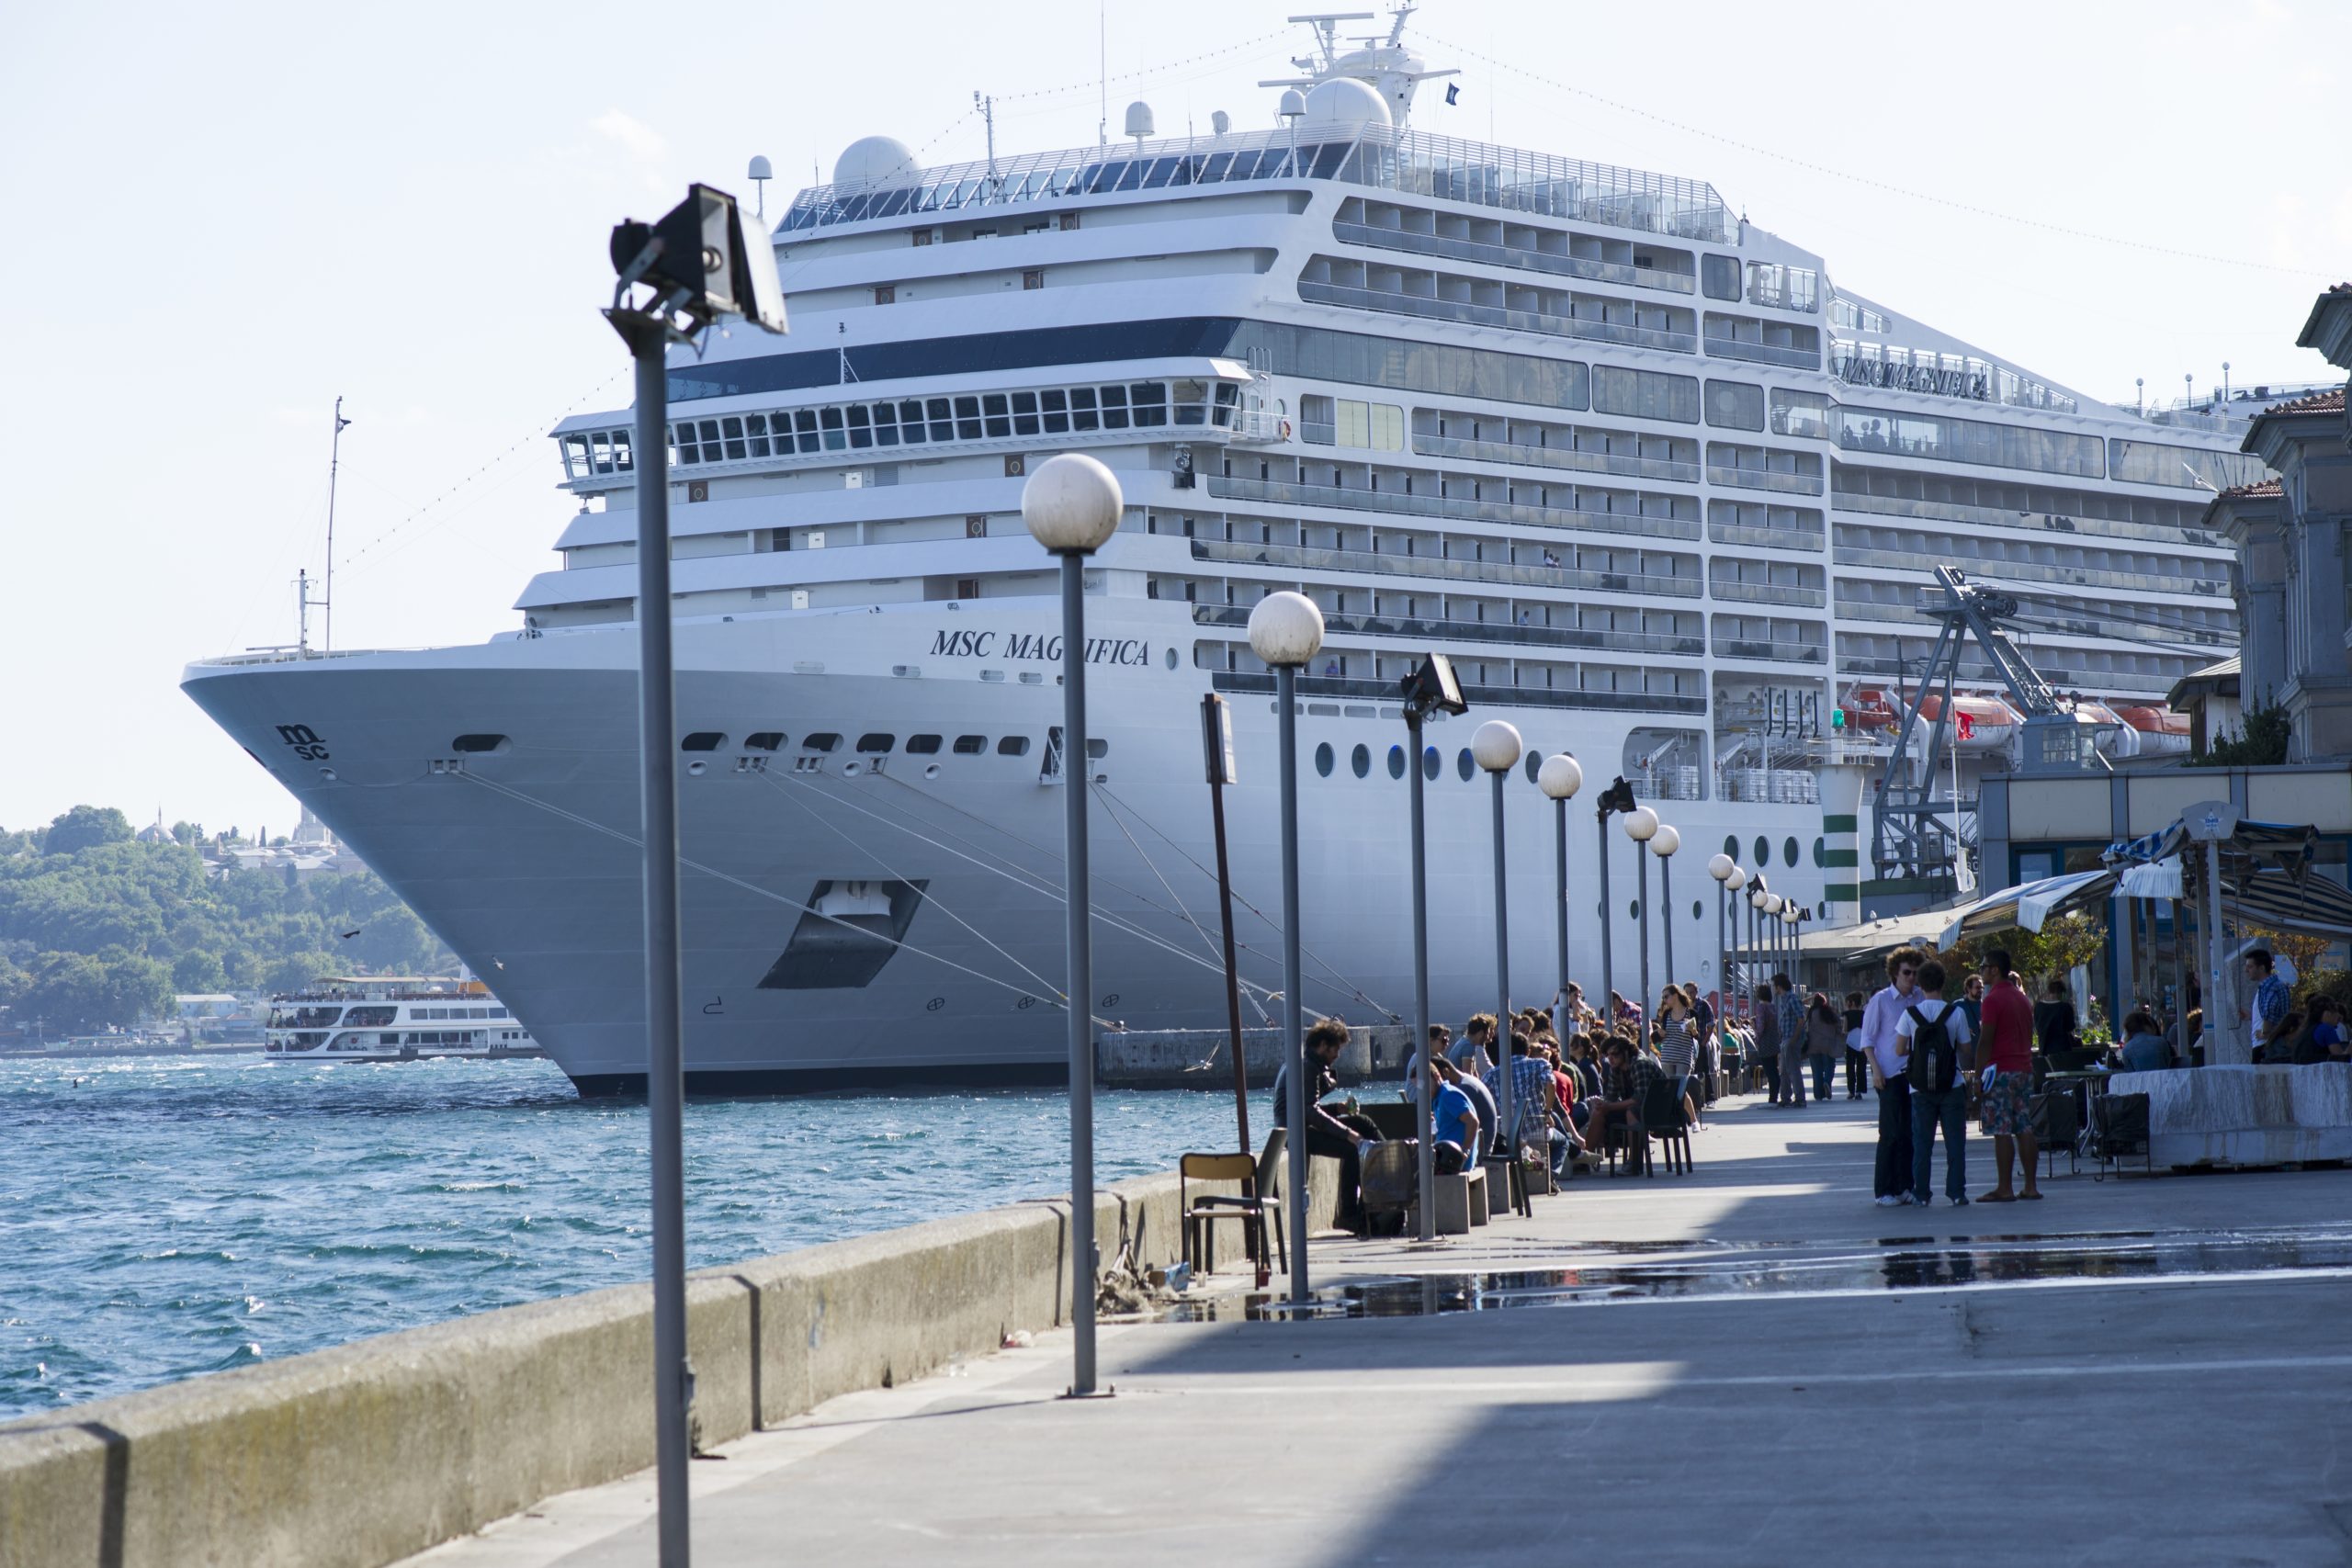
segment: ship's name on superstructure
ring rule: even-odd
[[[1057,663],[1063,657],[1063,638],[1057,634],[1001,633],[995,630],[938,630],[931,650],[931,657],[990,658],[1014,661]],[[1085,662],[1094,664],[1148,667],[1151,651],[1147,639],[1088,638]]]

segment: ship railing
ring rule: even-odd
[[[1561,529],[1577,529],[1677,540],[1697,540],[1701,535],[1701,520],[1628,512],[1605,512],[1459,497],[1319,485],[1287,479],[1258,479],[1237,476],[1212,476],[1207,482],[1212,495],[1221,498],[1326,506],[1412,515],[1511,523]]]
[[[1416,434],[1411,437],[1414,452],[1426,456],[1445,456],[1687,483],[1698,483],[1702,471],[1700,463],[1532,445],[1524,442],[1500,442]],[[1321,444],[1332,444],[1328,433]]]
[[[1548,313],[1303,279],[1296,286],[1303,300],[1518,331],[1689,354],[1697,352],[1696,334]]]
[[[1324,616],[1327,630],[1334,633],[1446,640],[1495,642],[1537,648],[1545,647],[1625,651],[1701,657],[1706,652],[1702,636],[1599,630],[1541,625],[1524,621],[1465,622],[1452,619],[1330,613]],[[1245,606],[1194,605],[1193,619],[1200,626],[1247,626],[1250,611]]]
[[[1615,594],[1698,598],[1702,589],[1698,578],[1605,571],[1558,565],[1464,559],[1396,552],[1360,551],[1242,542],[1195,539],[1192,543],[1195,559],[1273,567],[1314,569],[1552,588],[1583,589]]]
[[[1131,146],[1081,147],[891,173],[876,179],[815,186],[800,191],[775,228],[779,236],[837,225],[967,209],[1064,203],[1077,197],[1274,180],[1327,180],[1474,205],[1724,243],[1733,240],[1734,221],[1718,194],[1704,182],[1382,126],[1364,126],[1338,130],[1272,130],[1137,141]]]
[[[1561,254],[1343,220],[1333,220],[1335,238],[1368,247],[1482,263],[1563,276],[1690,294],[1696,291],[1696,279],[1691,275],[1569,254]]]

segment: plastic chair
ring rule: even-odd
[[[1283,1269],[1288,1268],[1278,1179],[1286,1145],[1286,1129],[1274,1128],[1254,1162],[1245,1154],[1188,1153],[1180,1157],[1180,1209],[1183,1222],[1184,1259],[1205,1273],[1214,1227],[1218,1221],[1238,1220],[1243,1222],[1245,1243],[1261,1271],[1270,1269],[1265,1230],[1270,1220]],[[1240,1181],[1243,1190],[1239,1196],[1208,1193],[1190,1195],[1190,1181]]]

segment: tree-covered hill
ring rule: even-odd
[[[0,1024],[71,1034],[168,1014],[173,994],[256,988],[290,991],[326,973],[449,973],[456,961],[383,882],[365,872],[297,876],[289,870],[216,869],[236,840],[183,823],[173,829],[173,841],[141,840],[119,810],[83,806],[58,818],[46,828],[0,834]]]

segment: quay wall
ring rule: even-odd
[[[651,1287],[642,1283],[499,1310],[0,1425],[0,1568],[131,1568],[184,1564],[377,1568],[523,1510],[544,1496],[615,1479],[653,1464]],[[841,1393],[892,1384],[1000,1347],[1007,1335],[1068,1322],[1068,1198],[1016,1203],[695,1273],[688,1284],[695,1442],[707,1447],[786,1420]],[[1182,1255],[1178,1179],[1171,1174],[1119,1183],[1097,1194],[1096,1239],[1106,1272],[1126,1247],[1139,1264],[1167,1264]],[[1329,1229],[1336,1189],[1336,1161],[1311,1160],[1310,1229]]]
[[[1096,1040],[1097,1081],[1104,1087],[1136,1089],[1227,1089],[1232,1082],[1230,1032],[1219,1030],[1129,1031],[1102,1033]],[[1333,1066],[1335,1077],[1345,1085],[1401,1078],[1413,1046],[1410,1024],[1352,1025],[1350,1042]],[[1244,1029],[1242,1060],[1251,1088],[1269,1087],[1282,1060],[1282,1029]]]

